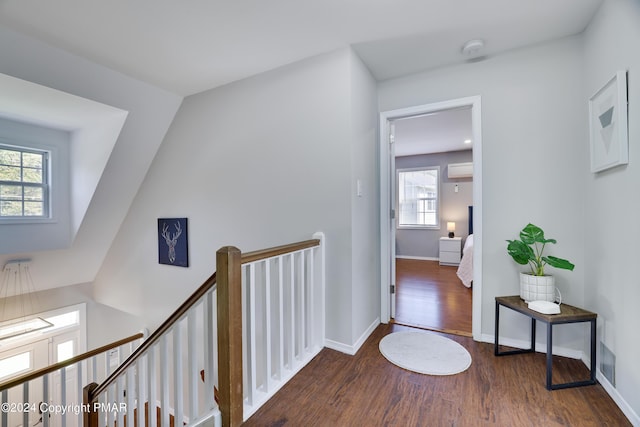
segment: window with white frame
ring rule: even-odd
[[[49,184],[48,180],[49,152],[30,148],[5,145],[0,145],[0,218],[49,218]]]
[[[439,228],[439,167],[427,167],[429,168],[409,169],[401,169],[397,171],[398,195],[398,227],[404,227]]]

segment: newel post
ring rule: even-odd
[[[98,412],[94,410],[91,400],[92,400],[92,395],[94,390],[99,386],[94,382],[89,384],[83,388],[83,427],[98,427],[99,423]]]
[[[218,349],[218,368],[219,408],[222,415],[222,425],[232,427],[241,425],[243,421],[243,390],[242,367],[242,314],[241,269],[241,251],[235,247],[227,246],[218,250],[216,254]]]

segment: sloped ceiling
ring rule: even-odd
[[[32,258],[31,273],[35,288],[39,290],[93,281],[178,108],[182,101],[182,97],[152,86],[0,26],[0,71],[4,85],[0,91],[0,114],[12,119],[71,131],[71,160],[75,184],[70,189],[73,193],[73,236],[70,247],[47,251],[25,250],[0,256],[0,266],[12,258]],[[4,232],[0,224],[0,237]]]
[[[210,0],[177,1],[167,0],[113,0],[100,2],[81,0],[2,0],[0,4],[0,24],[139,79],[182,95],[192,94],[312,56],[352,45],[378,79],[385,79],[465,60],[460,54],[460,48],[469,38],[484,38],[488,55],[582,32],[603,0],[546,0],[524,1],[502,0],[347,0],[300,1],[296,0],[256,0],[234,1]]]

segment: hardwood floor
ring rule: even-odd
[[[246,422],[245,426],[433,426],[630,426],[630,423],[600,385],[563,390],[547,391],[545,387],[545,355],[541,353],[502,357],[493,356],[493,345],[475,342],[467,337],[448,335],[467,349],[474,360],[468,371],[452,376],[432,376],[413,373],[391,364],[379,353],[378,346],[381,338],[391,332],[411,329],[402,325],[379,325],[354,357],[326,348]],[[581,361],[554,357],[554,382],[588,378],[588,370]]]
[[[397,258],[396,263],[396,313],[394,321],[401,324],[467,336],[471,336],[472,328],[472,290],[463,286],[456,274],[457,267],[451,266],[440,266],[437,261],[432,261],[405,259]]]

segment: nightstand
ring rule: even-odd
[[[439,265],[459,265],[461,258],[461,247],[462,237],[455,237],[451,238],[447,237],[441,237],[439,241]]]

